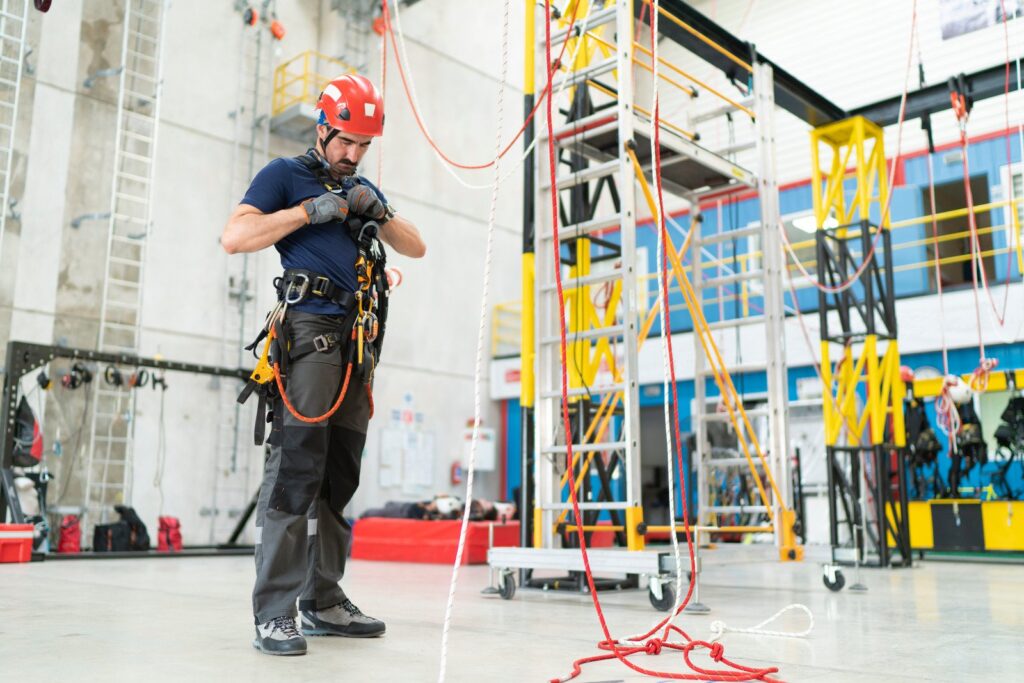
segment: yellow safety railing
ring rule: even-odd
[[[520,331],[522,312],[521,301],[509,301],[495,304],[491,322],[491,353],[493,357],[518,355],[520,351]]]
[[[926,245],[928,258],[917,262],[893,265],[893,272],[906,272],[922,269],[933,270],[936,264],[932,248],[934,244],[968,238],[971,231],[966,230],[936,235],[929,234],[921,238],[893,244],[890,249],[894,252]],[[738,285],[723,285],[718,296],[705,297],[703,301],[706,305],[736,301],[740,302],[744,317],[751,314],[750,299],[759,297],[762,293],[750,287],[748,281]],[[977,232],[979,236],[998,233],[1011,228],[1019,236],[1008,246],[983,250],[980,257],[987,259],[1014,253],[1018,255],[1018,270],[1024,236],[1020,235],[1020,226],[1016,219],[1016,211],[1010,210],[1013,225],[1001,224],[978,228]],[[735,268],[740,272],[751,272],[754,262],[762,257],[760,249],[748,252],[716,258],[704,253],[703,270],[727,268],[731,270]],[[964,217],[968,214],[968,209],[957,209],[892,222],[889,228],[891,232],[922,225],[930,228],[932,221],[941,222]],[[817,265],[814,257],[815,239],[808,239],[790,243],[794,252],[808,254],[801,261],[806,269],[811,270]],[[1018,198],[1012,201],[1008,200],[986,203],[975,207],[975,215],[1011,206],[1024,205],[1024,198]],[[966,262],[971,259],[970,251],[965,253],[942,256],[938,260],[939,266]],[[794,289],[802,290],[815,286],[802,278],[796,278],[793,282]],[[679,303],[669,306],[672,312],[689,310],[685,303]],[[646,283],[653,282],[658,277],[657,273],[649,273],[640,277]],[[677,293],[681,291],[676,280],[669,283],[670,293]],[[792,273],[798,270],[795,264],[787,263],[788,270]],[[496,348],[495,331],[492,335],[492,351]],[[859,231],[851,228],[850,236],[856,236]],[[503,314],[513,315],[510,309]],[[509,303],[498,306],[513,306]]]
[[[279,65],[275,70],[272,103],[272,115],[277,116],[296,104],[315,106],[323,87],[331,80],[344,74],[354,72],[355,68],[343,61],[312,50],[308,50]]]

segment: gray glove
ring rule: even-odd
[[[377,195],[368,187],[360,184],[353,187],[347,194],[348,205],[353,215],[357,215],[367,217],[376,220],[380,220],[386,217],[386,208]]]
[[[349,205],[345,198],[331,192],[327,192],[315,198],[307,200],[302,204],[307,214],[310,224],[319,224],[337,220],[344,220],[349,212]]]

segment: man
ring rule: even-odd
[[[257,650],[274,655],[304,655],[307,643],[295,624],[297,598],[305,635],[380,636],[386,625],[361,613],[340,588],[351,530],[341,513],[358,486],[361,455],[372,407],[371,382],[382,339],[388,291],[383,275],[384,253],[377,237],[401,255],[420,259],[426,250],[416,226],[395,212],[381,192],[355,171],[374,138],[383,133],[384,112],[381,96],[368,78],[352,74],[331,81],[320,96],[316,144],[304,157],[275,159],[259,172],[224,229],[221,242],[227,253],[254,252],[274,245],[286,272],[276,283],[282,304],[272,315],[277,382],[266,383],[272,414],[271,446],[258,501],[256,527],[256,579],[253,594]],[[257,441],[262,439],[262,415],[258,416]]]

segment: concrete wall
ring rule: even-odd
[[[91,219],[72,229],[72,218],[109,209],[113,165],[117,78],[101,79],[89,90],[81,85],[90,73],[119,64],[124,2],[56,3],[46,16],[33,12],[29,35],[35,75],[25,76],[12,196],[19,198],[22,221],[8,221],[0,279],[0,338],[92,348],[96,346],[108,221]],[[448,483],[450,464],[461,457],[463,429],[473,413],[473,368],[480,309],[489,190],[463,188],[443,170],[417,130],[390,55],[386,96],[388,108],[382,187],[399,211],[420,226],[429,255],[419,262],[392,255],[389,263],[402,269],[406,280],[393,297],[385,356],[376,378],[377,417],[371,422],[361,487],[350,513],[397,498],[414,499],[460,489]],[[244,28],[232,2],[173,2],[166,16],[164,85],[155,173],[154,225],[147,241],[140,354],[212,364],[225,362],[223,335],[233,313],[224,305],[225,272],[243,257],[225,255],[217,242],[225,219],[239,198],[231,187],[240,45]],[[155,524],[158,513],[181,517],[186,543],[221,540],[258,483],[263,451],[250,446],[252,420],[243,414],[237,467],[225,468],[222,421],[233,412],[233,388],[204,377],[168,374],[166,394],[148,389],[137,392],[133,502],[147,523]],[[404,11],[408,53],[424,116],[440,145],[457,159],[485,160],[493,156],[502,2],[424,2]],[[72,508],[80,503],[82,467],[89,441],[85,392],[55,388],[43,414],[47,466],[58,478],[49,502]],[[377,468],[382,430],[395,425],[394,410],[420,414],[412,429],[433,434],[433,477],[428,486],[380,488]],[[341,55],[345,26],[328,1],[277,0],[276,11],[288,34],[271,49],[274,65],[307,49]],[[501,192],[495,229],[491,300],[507,300],[518,295],[520,176],[513,173]],[[521,11],[514,12],[503,135],[506,140],[521,123]],[[269,249],[251,259],[260,316],[273,302],[271,279],[279,269],[276,253]],[[301,154],[306,144],[271,135],[268,157]],[[479,477],[477,495],[497,496],[497,473]],[[379,37],[368,40],[372,78],[379,78]],[[483,388],[486,426],[496,426],[499,417]],[[371,150],[363,174],[377,179],[377,153]],[[489,171],[462,174],[476,185],[491,182]],[[47,372],[59,378],[69,364],[53,362]]]

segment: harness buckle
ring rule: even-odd
[[[331,340],[326,335],[322,334],[313,338],[312,342],[316,351],[323,353],[328,352],[331,348],[332,344]]]
[[[288,284],[287,288],[284,295],[284,302],[289,305],[296,304],[302,301],[305,297],[309,288],[310,280],[306,274],[302,273],[296,273]]]
[[[323,297],[323,296],[327,296],[327,288],[332,284],[329,278],[322,276],[317,276],[313,283],[312,294]]]

